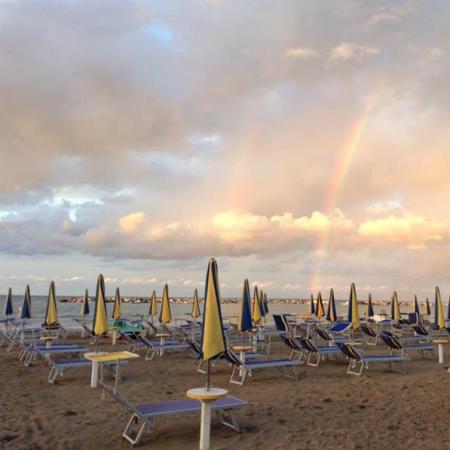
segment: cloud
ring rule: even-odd
[[[316,50],[309,48],[296,47],[294,48],[289,48],[285,50],[284,55],[285,56],[289,58],[303,60],[316,58],[320,56],[318,52]]]
[[[122,232],[127,234],[134,233],[144,221],[146,217],[145,212],[139,211],[141,212],[132,213],[119,219],[119,227]]]
[[[334,48],[330,52],[330,58],[331,62],[344,62],[352,60],[360,60],[368,57],[373,56],[378,54],[380,50],[376,47],[359,45],[359,44],[345,42],[340,44]]]
[[[445,224],[435,220],[429,219],[419,215],[404,217],[391,216],[381,219],[369,220],[361,224],[358,229],[358,233],[364,237],[378,239],[385,241],[397,243],[404,243],[408,248],[420,250],[426,248],[428,244],[435,243],[443,240],[447,232],[447,228]]]

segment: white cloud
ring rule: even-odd
[[[345,42],[340,44],[334,48],[330,52],[330,60],[333,62],[345,62],[351,60],[360,60],[372,56],[379,54],[379,50],[377,47],[369,46],[365,46],[353,43]]]
[[[305,60],[306,59],[311,59],[316,58],[320,56],[318,52],[315,50],[310,48],[294,47],[296,48],[291,48],[287,49],[284,53],[284,56],[288,57],[288,58]]]

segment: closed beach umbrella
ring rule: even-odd
[[[5,304],[4,313],[5,316],[13,315],[12,293],[12,289],[10,288],[9,288],[8,293]]]
[[[194,319],[194,320],[201,315],[199,303],[198,294],[198,290],[196,289],[195,288],[193,300],[192,316]]]
[[[267,295],[268,294],[264,293],[264,305],[266,313],[267,314],[269,313],[268,300]]]
[[[431,315],[431,308],[430,303],[428,297],[426,299],[426,315],[429,316]]]
[[[153,316],[152,317],[157,315],[158,314],[158,310],[156,294],[155,290],[153,290],[152,296],[150,304],[150,308],[149,315]]]
[[[391,319],[397,322],[401,321],[400,320],[400,311],[398,298],[397,293],[398,292],[394,291],[391,301]]]
[[[373,318],[374,316],[374,310],[372,300],[372,296],[370,292],[369,294],[368,300],[367,317],[369,318]]]
[[[44,324],[48,326],[55,325],[58,323],[57,312],[56,300],[55,289],[55,285],[53,281],[52,281],[50,285],[46,311],[45,322]]]
[[[115,296],[113,312],[112,316],[114,320],[120,319],[121,315],[121,300],[120,291],[118,287],[116,289]]]
[[[255,286],[254,289],[254,293],[252,311],[252,318],[254,323],[257,323],[261,321],[262,317],[260,304],[259,299],[259,295],[257,286]]]
[[[317,315],[315,316],[320,318],[325,316],[325,312],[323,304],[321,292],[319,291],[317,298],[316,310],[315,314]]]
[[[414,297],[414,311],[418,318],[420,315],[420,310],[418,301],[417,296],[416,294]]]
[[[252,324],[252,319],[250,301],[250,292],[248,279],[245,279],[244,282],[243,289],[240,306],[240,311],[239,318],[237,326],[237,331],[244,332],[252,329],[253,325]]]
[[[206,361],[218,356],[225,352],[226,348],[222,320],[220,301],[220,295],[217,263],[213,257],[209,262],[206,279],[205,290],[205,300],[203,318],[203,324],[201,344],[202,357]],[[209,379],[207,383],[209,386]]]
[[[327,321],[334,322],[337,320],[336,307],[335,300],[334,291],[331,287],[330,292],[330,294],[328,304],[326,318]]]
[[[159,319],[160,323],[165,324],[170,323],[172,320],[170,305],[168,289],[168,285],[166,284],[165,284],[163,292],[161,310]]]
[[[310,311],[309,311],[311,315],[314,315],[315,313],[315,306],[314,301],[313,294],[311,294],[310,299]]]
[[[447,311],[447,319],[450,320],[450,296],[449,299]]]
[[[440,328],[445,328],[445,321],[444,310],[442,301],[439,287],[435,287],[435,305],[434,323],[435,327]]]
[[[259,304],[262,318],[263,317],[265,317],[266,313],[264,303],[264,294],[262,290],[259,293],[258,300],[259,298]]]
[[[360,326],[359,313],[358,308],[358,304],[355,285],[353,282],[351,285],[351,289],[348,308],[348,321],[351,322],[353,330],[354,329],[358,329]]]
[[[31,317],[31,299],[30,290],[29,286],[27,286],[25,292],[23,304],[21,311],[20,318],[23,319],[30,319]]]
[[[105,286],[103,274],[99,274],[97,282],[96,293],[94,313],[92,330],[93,334],[97,336],[101,336],[108,332],[108,326],[107,313],[105,299]]]
[[[85,294],[81,307],[81,314],[82,316],[86,316],[89,315],[90,311],[89,306],[89,296],[88,289],[85,290]]]

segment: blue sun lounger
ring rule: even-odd
[[[434,351],[435,349],[433,345],[429,343],[419,343],[415,345],[407,345],[391,333],[381,332],[380,336],[386,346],[390,349],[393,355],[397,350],[402,356],[407,355],[413,352],[419,352],[424,359],[427,355],[432,359],[434,356]]]
[[[109,393],[132,413],[131,417],[128,422],[122,434],[123,437],[134,446],[139,444],[145,431],[151,432],[154,426],[154,419],[161,417],[197,413],[201,413],[201,402],[193,399],[183,399],[171,400],[154,403],[139,404],[135,405],[121,394],[108,385],[101,383],[105,391]],[[249,403],[233,396],[227,396],[212,403],[212,410],[215,411],[221,423],[237,432],[240,432],[240,427],[232,411],[245,406]],[[133,433],[133,425],[138,429]]]
[[[92,362],[84,358],[82,359],[71,359],[53,360],[49,360],[49,364],[51,368],[48,378],[48,382],[51,384],[54,384],[59,376],[63,376],[65,370],[72,369],[76,369],[85,367],[92,368]],[[110,366],[115,366],[116,361],[111,361],[102,363],[107,369]],[[119,362],[120,366],[129,362],[125,360]],[[114,370],[112,374],[115,374]]]
[[[295,345],[298,341],[299,347],[299,351],[302,351],[309,356],[308,357],[307,362],[308,366],[319,367],[320,361],[330,356],[338,356],[342,354],[340,348],[335,345],[322,346],[318,346],[313,343],[311,339],[307,338],[296,338],[292,340]]]
[[[360,376],[365,368],[368,369],[370,363],[383,363],[387,365],[389,369],[394,370],[397,365],[400,369],[399,372],[405,373],[406,369],[404,365],[405,362],[410,360],[409,357],[402,355],[365,355],[361,352],[356,350],[352,345],[339,343],[338,345],[342,352],[349,360],[349,365],[347,370],[347,374]]]
[[[62,355],[60,354],[69,355],[74,355],[89,352],[89,349],[85,347],[79,346],[75,344],[71,345],[69,344],[66,346],[45,348],[41,349],[34,349],[33,351],[29,352],[28,356],[24,361],[25,366],[29,367],[32,361],[37,359],[38,356],[44,359],[49,359],[51,355]]]
[[[224,354],[225,359],[232,364],[233,370],[231,375],[230,382],[234,384],[243,385],[247,376],[251,376],[254,370],[275,368],[279,370],[284,376],[298,380],[297,366],[302,365],[303,361],[297,359],[257,360],[247,360],[243,363],[234,352],[227,350]],[[286,368],[292,370],[292,375],[289,375],[285,370]]]
[[[145,357],[146,360],[152,360],[157,353],[161,355],[161,351],[183,350],[190,349],[190,345],[187,343],[183,343],[175,341],[166,341],[162,345],[160,341],[150,340],[140,335],[137,335],[138,340],[142,342],[147,349]]]

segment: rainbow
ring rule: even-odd
[[[382,80],[377,80],[375,92],[367,98],[360,115],[351,127],[345,144],[336,162],[325,199],[324,212],[328,215],[332,214],[336,207],[340,192],[345,183],[352,162],[359,147],[371,115],[380,97],[383,86]],[[329,239],[329,232],[319,233],[316,241],[315,252],[316,263],[310,279],[310,291],[315,290],[319,282],[322,260],[326,252]]]

